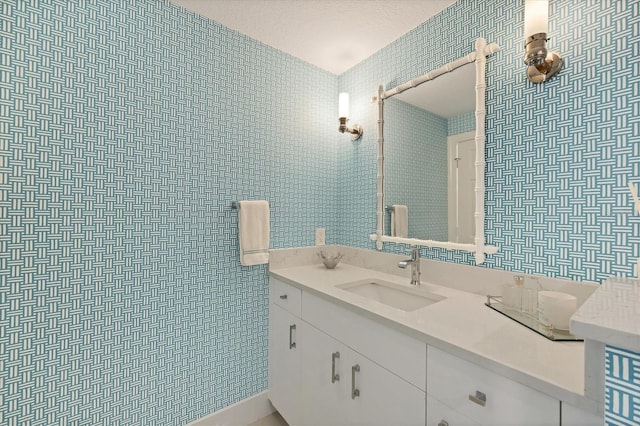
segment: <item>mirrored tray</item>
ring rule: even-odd
[[[487,295],[487,301],[485,305],[494,310],[521,324],[539,334],[553,341],[583,341],[583,338],[575,336],[566,330],[559,330],[552,327],[554,326],[547,326],[539,322],[537,318],[527,315],[519,311],[507,307],[503,304],[500,296],[493,296]]]

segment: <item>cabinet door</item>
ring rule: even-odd
[[[305,344],[302,353],[302,368],[301,375],[304,391],[305,425],[425,425],[425,393],[367,358],[310,325],[304,324]],[[334,372],[339,376],[331,380]]]
[[[344,358],[348,376],[344,384],[348,386],[350,398],[346,400],[347,410],[347,423],[362,425],[394,425],[398,426],[415,425],[425,425],[426,393],[412,385],[358,353],[349,350]],[[351,396],[351,389],[357,390],[357,396]],[[353,370],[354,366],[357,370]]]
[[[304,401],[303,406],[303,423],[307,425],[335,425],[342,424],[346,415],[344,403],[350,396],[348,385],[349,377],[347,370],[347,356],[344,346],[331,337],[303,321],[302,332],[305,337],[305,343],[301,349],[301,383]]]
[[[300,365],[300,347],[299,343],[300,329],[300,319],[271,302],[269,318],[269,344],[268,363],[269,397],[272,403],[289,424],[301,424],[300,393],[300,381],[299,377]]]

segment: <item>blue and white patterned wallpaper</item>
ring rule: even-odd
[[[0,2],[0,394],[0,424],[184,424],[263,390],[266,386],[267,290],[266,267],[241,268],[237,259],[236,217],[227,204],[236,199],[267,198],[272,204],[272,247],[311,246],[315,226],[327,227],[327,241],[373,248],[367,236],[375,230],[376,107],[369,102],[379,84],[391,87],[473,50],[473,38],[483,36],[503,48],[488,60],[487,125],[487,243],[501,247],[483,266],[597,282],[612,274],[630,275],[639,252],[640,218],[634,214],[625,185],[630,180],[640,181],[640,79],[639,30],[640,1],[551,0],[551,46],[566,58],[562,74],[541,86],[526,82],[522,60],[522,2],[461,0],[338,78],[163,1],[118,2],[106,0],[7,0]],[[364,139],[349,144],[326,123],[336,122],[338,89],[350,92],[353,121],[365,125]],[[617,415],[626,394],[637,399],[637,376],[619,375],[612,366],[607,375],[607,416]],[[423,255],[469,264],[472,256],[443,250],[424,250]],[[614,355],[637,371],[637,355],[608,347],[609,363]],[[389,251],[406,251],[406,247],[389,245]],[[615,392],[620,380],[629,392]]]
[[[337,77],[161,0],[127,1],[8,0],[0,2],[0,425],[98,424],[182,425],[266,389],[268,289],[266,266],[240,267],[238,257],[236,213],[227,207],[233,199],[268,199],[272,205],[272,248],[312,245],[315,226],[326,226],[330,242],[336,231],[336,194],[328,189],[336,186],[337,106]]]
[[[617,347],[607,346],[605,353],[605,404],[606,408],[605,421],[606,425],[635,426],[640,425],[640,354],[631,352]]]
[[[448,135],[454,135],[462,133],[474,131],[475,129],[475,112],[464,114],[452,117],[449,118],[447,123],[448,125]]]
[[[590,0],[551,0],[550,5],[550,47],[563,55],[564,63],[561,73],[548,82],[538,85],[528,82],[522,60],[524,2],[509,0],[485,2],[461,0],[340,76],[340,90],[350,92],[352,101],[352,117],[369,129],[376,129],[377,109],[368,102],[380,84],[391,88],[472,51],[475,37],[482,37],[501,46],[501,51],[489,57],[487,62],[486,173],[486,243],[500,247],[498,254],[488,256],[483,267],[565,278],[600,282],[612,275],[635,276],[634,263],[640,255],[640,216],[634,212],[627,186],[628,182],[640,183],[640,27],[640,1]],[[376,133],[366,132],[363,140],[352,149],[339,146],[338,167],[342,182],[340,199],[352,200],[340,210],[340,243],[373,249],[375,244],[367,238],[375,229],[376,187]],[[616,384],[627,381],[625,393],[616,392],[610,371],[607,377],[607,420],[623,405],[622,394],[634,401],[636,417],[640,391],[637,378],[615,376]],[[438,249],[422,249],[423,256],[447,261],[474,264],[470,254]],[[620,362],[637,364],[637,354],[616,352]],[[385,243],[385,251],[406,253],[407,246]],[[639,424],[635,416],[611,424]]]
[[[488,256],[484,267],[566,278],[599,282],[611,275],[634,276],[635,259],[640,256],[640,217],[634,213],[627,187],[627,181],[640,182],[640,81],[640,56],[637,51],[640,35],[636,18],[640,13],[638,1],[566,0],[550,2],[550,47],[563,54],[564,66],[560,74],[544,84],[532,84],[526,78],[522,58],[524,2],[511,0],[484,2],[461,0],[340,76],[340,90],[350,92],[352,118],[369,130],[354,148],[339,146],[338,169],[344,183],[340,198],[354,200],[341,211],[341,243],[362,247],[375,248],[367,236],[375,231],[376,105],[369,102],[380,84],[390,88],[473,51],[476,36],[500,44],[501,50],[487,59],[486,173],[486,243],[500,247],[499,254]],[[439,250],[422,250],[426,256],[463,263],[473,263],[473,255]],[[389,251],[406,250],[389,244]]]
[[[448,235],[448,205],[447,139],[448,123],[446,119],[391,97],[384,105],[385,117],[385,205],[401,204],[407,205],[409,216],[408,236],[414,238],[446,240]],[[386,213],[388,223],[384,230],[390,235],[390,214]],[[422,191],[421,196],[415,196],[418,188]]]

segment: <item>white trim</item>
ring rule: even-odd
[[[394,237],[383,235],[379,241],[405,244],[413,246],[419,246],[439,248],[472,252],[476,252],[477,248],[475,244],[470,244],[440,241],[409,238]],[[490,254],[494,254],[498,252],[499,248],[496,246],[483,245],[482,249],[483,253]],[[378,240],[377,235],[372,233],[369,238],[373,241]]]
[[[476,222],[475,236],[476,250],[475,256],[476,264],[482,264],[485,259],[484,245],[485,239],[485,214],[484,210],[485,184],[485,131],[486,101],[486,84],[485,80],[486,64],[486,57],[484,53],[487,41],[483,38],[477,38],[475,45],[477,54],[476,63],[476,108],[475,112],[476,124],[475,132],[476,160],[475,214]]]
[[[378,129],[377,164],[377,227],[376,232],[377,236],[376,243],[376,248],[382,251],[383,245],[381,237],[384,235],[384,154],[384,116],[383,112],[384,106],[384,102],[383,98],[384,94],[384,90],[381,84],[378,89],[377,104],[378,102]]]
[[[264,417],[269,415],[275,411],[268,398],[268,391],[262,392],[194,421],[186,426],[219,426],[242,425],[249,425]]]
[[[487,45],[485,38],[477,38],[475,44],[475,51],[442,67],[384,92],[381,85],[378,90],[378,134],[377,225],[376,234],[369,237],[376,242],[377,249],[381,250],[384,242],[392,242],[422,246],[466,251],[475,253],[476,265],[484,262],[486,254],[496,253],[498,248],[494,246],[486,246],[484,242],[485,236],[485,223],[484,203],[485,189],[484,185],[485,165],[485,120],[486,112],[485,108],[486,86],[485,80],[486,56],[492,54],[500,49],[498,45],[494,43]],[[475,118],[476,124],[475,133],[476,155],[475,220],[476,218],[475,244],[466,244],[406,238],[389,237],[384,235],[384,223],[383,218],[384,210],[384,178],[383,145],[384,141],[383,118],[383,105],[384,100],[404,91],[434,79],[463,65],[475,61],[476,70],[476,101]]]
[[[459,142],[464,141],[475,138],[475,131],[470,131],[468,132],[460,133],[449,136],[448,135],[448,139],[449,143],[454,143],[454,144]]]

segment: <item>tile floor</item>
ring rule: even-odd
[[[286,422],[278,412],[275,412],[270,415],[262,418],[251,424],[248,426],[289,426]]]

